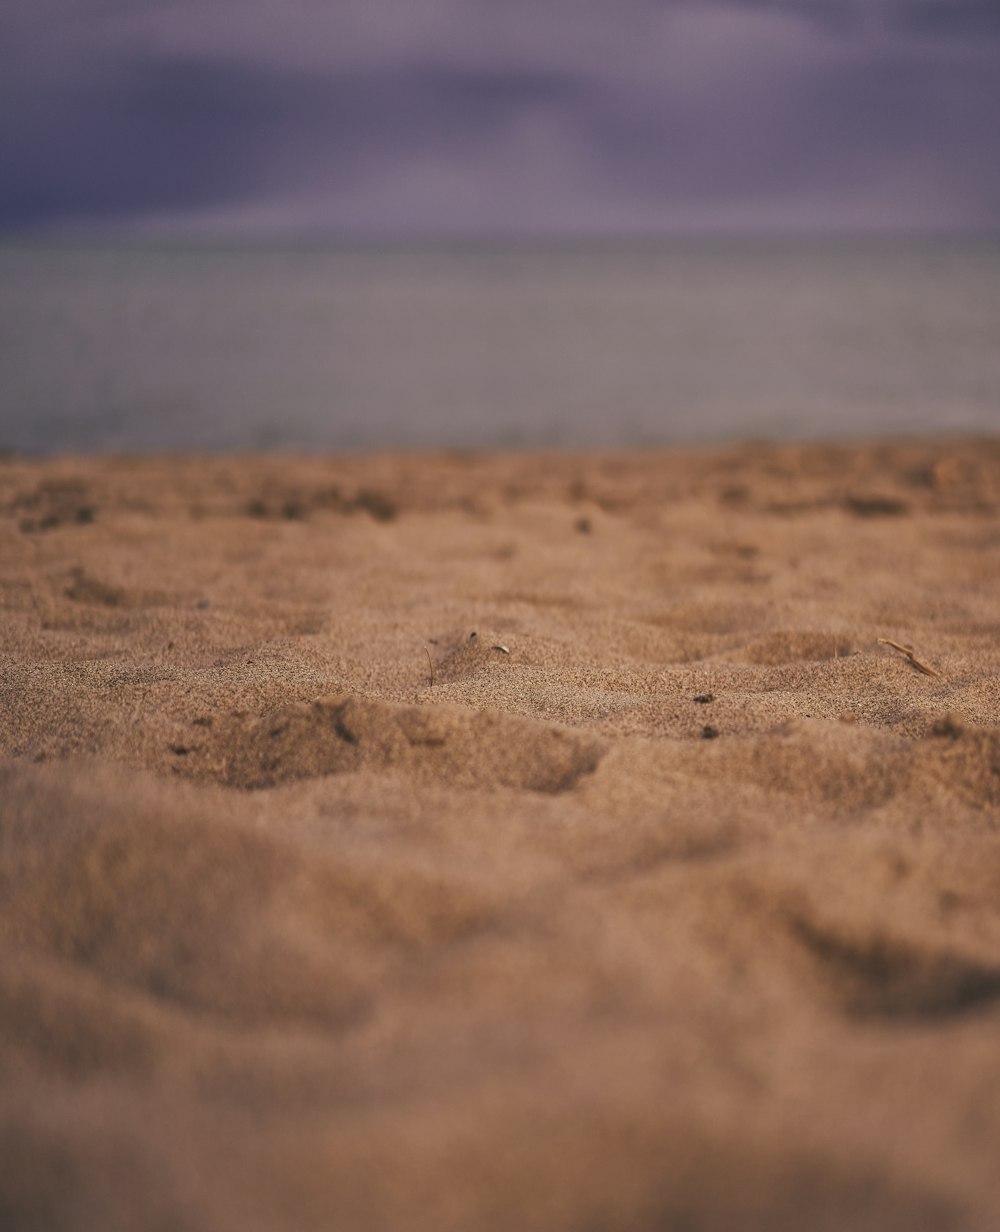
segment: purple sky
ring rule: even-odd
[[[50,228],[249,235],[656,232],[664,230],[1000,228],[1000,0],[159,0],[4,0],[0,10],[0,233]]]

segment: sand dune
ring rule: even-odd
[[[1000,442],[917,441],[870,446],[742,446],[667,455],[10,459],[0,462],[0,1226],[5,1228],[378,1229],[994,1229],[1000,1201]]]

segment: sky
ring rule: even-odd
[[[990,230],[1000,228],[1000,0],[120,0],[3,0],[0,4],[0,235],[64,232],[250,236],[343,235],[640,234],[665,232]]]

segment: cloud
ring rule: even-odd
[[[1000,7],[995,0],[892,0],[886,6],[886,18],[897,29],[934,37],[943,36],[962,38],[986,38],[1000,39]]]
[[[906,33],[933,37],[966,38],[1000,38],[1000,7],[995,0],[711,0],[712,3],[735,6],[756,12],[773,11],[807,22],[848,37]]]
[[[95,79],[66,85],[18,111],[17,124],[0,120],[0,139],[9,173],[0,186],[0,220],[119,217],[147,212],[213,206],[254,194],[315,188],[329,196],[380,169],[421,159],[479,163],[483,149],[495,149],[503,135],[534,118],[573,111],[586,84],[557,73],[476,73],[435,63],[413,66],[398,72],[305,73],[218,60],[159,57],[139,60],[122,69],[107,65]]]
[[[1000,41],[989,38],[991,5],[904,0],[834,4],[825,0],[620,0],[613,6],[593,0],[422,0],[265,3],[261,0],[176,0],[148,6],[105,0],[8,0],[0,36],[0,229],[80,225],[336,230],[654,229],[660,226],[988,226],[1000,222],[1000,166],[993,118],[1000,113]]]

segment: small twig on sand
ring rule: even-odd
[[[425,652],[427,656],[430,672],[430,687],[433,687],[435,682],[435,677],[433,661],[429,650],[425,645]]]
[[[906,657],[913,666],[921,672],[927,675],[940,678],[941,674],[931,667],[917,659],[911,648],[902,645],[890,639],[883,638],[879,638],[877,643],[886,645],[898,651]]]

